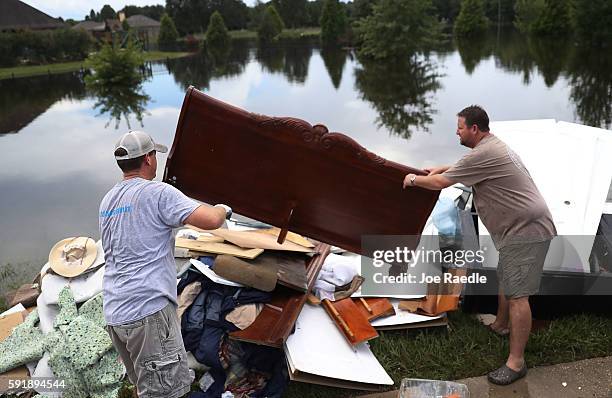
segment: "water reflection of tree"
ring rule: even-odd
[[[561,40],[542,37],[530,37],[519,34],[515,31],[505,31],[499,35],[490,34],[474,39],[467,40],[463,39],[456,41],[456,45],[466,72],[471,75],[476,67],[483,59],[494,56],[497,66],[509,71],[522,74],[524,83],[529,84],[536,68],[542,75],[548,88],[554,85],[566,66],[571,52],[571,43],[566,40]]]
[[[221,49],[205,49],[191,56],[166,61],[166,66],[178,84],[185,88],[191,85],[199,89],[204,90],[209,89],[210,79],[228,76],[237,76],[242,73],[249,59],[249,43],[242,40],[234,40],[230,48],[224,51]]]
[[[567,40],[562,40],[546,37],[533,37],[528,39],[529,50],[533,56],[535,64],[542,75],[545,83],[547,87],[552,87],[561,75],[563,71],[567,69],[567,64],[570,58],[573,48],[572,44]]]
[[[587,125],[609,127],[612,122],[612,73],[612,55],[603,51],[593,51],[589,48],[574,45],[571,41],[529,36],[506,30],[499,35],[491,34],[481,42],[455,42],[466,71],[472,73],[477,64],[486,57],[493,55],[497,66],[507,71],[522,74],[524,84],[530,84],[533,74],[540,73],[547,87],[552,87],[561,76],[567,76],[571,90],[570,98],[576,105],[576,113],[579,119]]]
[[[587,125],[610,128],[612,121],[612,55],[608,52],[595,52],[588,48],[583,47],[576,51],[569,65],[568,71],[571,87],[570,99],[576,104],[576,112],[579,118]]]
[[[85,95],[85,85],[79,73],[67,73],[69,74],[49,75],[25,78],[0,80],[0,135],[11,133],[17,133],[58,101],[65,99],[83,99]]]
[[[361,98],[372,103],[378,113],[377,122],[379,127],[385,126],[391,133],[408,139],[415,128],[426,130],[432,121],[432,115],[437,112],[432,105],[432,96],[441,86],[439,79],[440,75],[437,70],[437,66],[427,57],[410,56],[393,62],[378,62],[370,60],[360,59],[361,65],[355,69],[355,86],[361,93]]]
[[[467,73],[471,75],[480,61],[487,57],[489,57],[492,53],[494,43],[489,35],[482,35],[469,38],[457,38],[456,41],[457,48],[463,65]]]
[[[262,44],[257,48],[256,57],[264,69],[272,73],[281,73],[285,75],[290,82],[304,83],[308,75],[309,64],[312,53],[313,45],[310,40],[286,40],[266,45]]]
[[[535,64],[534,59],[527,41],[527,36],[520,34],[515,31],[506,31],[498,37],[495,46],[495,55],[496,65],[501,68],[510,72],[522,74],[524,84],[530,84],[534,70]]]
[[[89,94],[95,97],[94,109],[98,110],[100,115],[107,114],[110,116],[106,126],[115,120],[115,129],[117,129],[123,117],[127,125],[131,130],[130,116],[134,116],[141,126],[143,126],[142,120],[146,111],[147,105],[151,98],[143,90],[142,86],[145,80],[152,77],[152,69],[150,64],[146,64],[139,68],[139,78],[133,80],[128,83],[122,84],[117,84],[111,80],[107,81],[103,79],[99,79],[95,84],[88,84],[87,87]]]
[[[331,47],[324,47],[321,51],[321,56],[322,58],[328,73],[329,73],[333,86],[337,89],[339,88],[342,78],[343,71],[346,61],[347,56],[347,52],[341,48]]]

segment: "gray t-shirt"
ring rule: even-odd
[[[490,134],[485,137],[468,153],[454,165],[442,174],[454,183],[458,182],[473,188],[475,206],[480,218],[490,233],[497,250],[508,244],[547,241],[556,235],[556,230],[547,205],[519,156],[496,136]]]
[[[132,178],[116,184],[105,196],[100,204],[99,223],[106,264],[103,287],[105,320],[109,325],[116,326],[136,321],[162,309],[170,303],[177,304],[176,280],[176,268],[173,253],[174,246],[173,228],[181,226],[183,222],[199,205],[175,188],[165,183],[136,178]]]

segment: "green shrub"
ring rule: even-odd
[[[258,29],[258,37],[261,41],[266,42],[276,40],[284,28],[284,24],[281,18],[276,9],[272,4],[266,8],[261,23]]]
[[[100,51],[87,58],[86,65],[94,71],[85,77],[86,89],[96,97],[97,101],[94,107],[102,113],[108,113],[116,122],[115,128],[117,128],[122,117],[126,120],[129,129],[130,127],[129,115],[135,115],[137,120],[142,124],[142,117],[146,110],[146,104],[151,98],[142,91],[142,85],[145,78],[141,70],[144,60],[143,52],[135,46],[132,41],[128,41],[125,48],[109,44],[105,44]]]
[[[87,32],[68,29],[58,29],[60,30],[41,32],[23,31],[12,33],[0,33],[0,66],[13,66],[21,62],[31,64],[41,64],[66,61],[81,60],[86,57],[94,45],[94,41]]]
[[[404,57],[428,48],[437,43],[440,37],[441,26],[433,12],[433,6],[430,0],[382,0],[372,5],[372,14],[355,22],[355,30],[360,47],[359,51],[360,55],[369,58],[382,59],[394,57]]]
[[[347,29],[347,17],[343,7],[338,0],[325,0],[320,20],[321,30],[321,40],[324,45],[330,45],[337,44],[341,37],[341,36],[345,34]]]
[[[0,67],[8,67],[13,66],[17,64],[18,58],[16,52],[15,44],[15,40],[12,33],[0,33]]]
[[[126,48],[119,48],[110,44],[104,44],[100,51],[87,58],[86,65],[93,70],[92,74],[85,77],[85,81],[89,88],[95,88],[107,85],[111,82],[115,85],[122,86],[129,86],[140,83],[143,79],[138,69],[144,62],[144,54],[129,41]]]
[[[461,4],[461,10],[454,24],[454,31],[457,36],[465,37],[479,35],[485,32],[488,28],[490,22],[485,15],[485,8],[482,0],[463,0]]]
[[[209,49],[217,49],[221,50],[230,46],[231,40],[228,30],[224,22],[222,15],[217,11],[216,11],[211,15],[205,37],[206,44]]]
[[[168,14],[164,14],[161,19],[160,24],[161,24],[158,39],[158,43],[161,49],[173,49],[175,45],[178,38],[178,33],[174,22]]]

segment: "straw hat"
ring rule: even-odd
[[[97,247],[95,242],[92,238],[86,237],[70,237],[62,240],[55,244],[51,250],[49,256],[49,264],[51,269],[57,274],[66,277],[74,277],[79,275],[89,268],[95,262],[97,255]]]

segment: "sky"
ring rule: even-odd
[[[26,3],[48,14],[53,17],[61,17],[65,19],[71,18],[77,20],[82,20],[89,12],[92,9],[99,11],[103,5],[108,4],[116,10],[120,10],[126,5],[134,5],[138,6],[153,5],[165,5],[165,0],[76,0],[21,0]],[[246,4],[250,6],[254,4],[256,0],[243,0]]]

